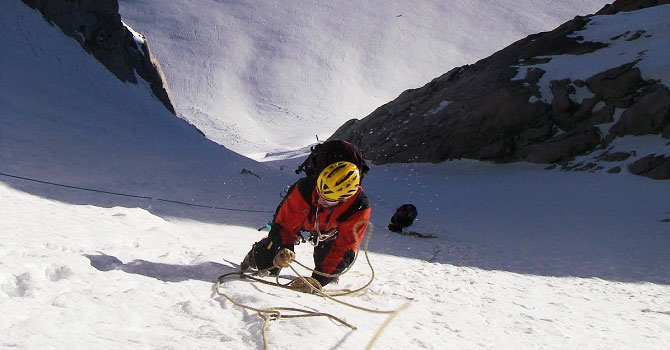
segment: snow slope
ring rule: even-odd
[[[400,314],[372,347],[382,349],[576,349],[664,349],[670,346],[670,286],[667,255],[669,245],[668,224],[658,221],[670,214],[649,209],[658,202],[669,205],[652,180],[621,185],[630,189],[595,198],[566,191],[584,188],[583,174],[546,172],[539,169],[492,168],[475,164],[457,164],[446,169],[432,169],[448,175],[448,179],[434,175],[430,169],[422,169],[414,184],[445,181],[448,185],[434,197],[426,195],[413,198],[420,211],[417,227],[440,235],[436,240],[422,240],[386,232],[383,225],[389,214],[385,202],[401,203],[393,196],[381,198],[375,186],[393,187],[393,175],[413,173],[401,167],[374,168],[369,178],[376,229],[373,235],[370,257],[376,273],[374,282],[365,295],[341,298],[360,306],[389,310],[409,302],[409,309]],[[212,281],[218,274],[233,271],[252,243],[264,234],[230,221],[218,225],[158,217],[140,208],[73,205],[32,196],[0,184],[3,209],[0,213],[0,313],[1,346],[8,348],[195,348],[262,349],[261,321],[253,312],[242,310],[212,293]],[[303,344],[314,349],[364,349],[386,317],[347,308],[324,299],[239,280],[230,280],[223,291],[236,301],[255,307],[286,306],[331,313],[359,327],[355,332],[324,319],[285,319],[271,322],[267,334],[270,350]],[[361,258],[335,288],[361,287],[370,277],[365,260]],[[614,178],[598,173],[588,182],[590,192],[607,194],[613,185],[599,185]],[[298,260],[310,265],[310,246],[297,246]],[[530,171],[534,190],[512,195],[509,190],[526,187]],[[581,205],[572,201],[584,197],[592,199]],[[544,221],[558,207],[554,220]],[[438,216],[430,205],[441,207]],[[582,231],[571,231],[574,226],[584,226]],[[637,209],[624,215],[629,206]],[[588,218],[594,211],[601,216]]]
[[[125,84],[119,81],[91,56],[85,53],[74,40],[65,37],[58,28],[47,25],[39,13],[25,9],[21,2],[3,2],[1,35],[3,51],[1,57],[0,102],[0,161],[3,173],[104,190],[155,198],[198,203],[205,198],[213,206],[237,205],[258,209],[274,210],[273,205],[265,205],[266,197],[271,190],[273,199],[279,191],[276,180],[281,174],[226,149],[203,137],[194,127],[172,115],[153,97],[147,83]],[[70,195],[59,190],[48,190],[44,195],[65,199]],[[262,178],[241,174],[242,169],[250,170]],[[141,198],[138,204],[146,207],[151,204]],[[279,179],[279,183],[291,181]]]
[[[292,171],[300,158],[282,160],[283,153],[274,154],[274,161],[261,165],[202,138],[190,125],[168,114],[150,95],[148,87],[120,83],[74,42],[18,1],[0,2],[0,159],[0,173],[151,198],[135,198],[54,186],[0,175],[0,348],[36,349],[177,349],[190,348],[262,349],[261,320],[253,313],[234,306],[214,293],[212,281],[220,274],[234,270],[252,244],[266,234],[255,229],[271,217],[282,187],[296,179]],[[366,294],[341,298],[356,305],[387,310],[409,303],[409,307],[391,322],[372,349],[667,349],[670,345],[670,244],[670,183],[624,174],[549,172],[530,164],[496,165],[462,161],[439,164],[373,166],[364,183],[373,209],[370,254],[376,277]],[[323,318],[285,319],[271,322],[267,332],[270,350],[298,346],[316,349],[364,349],[387,317],[351,309],[324,299],[234,279],[224,285],[225,292],[237,301],[254,307],[288,306],[332,313],[359,328],[355,332]],[[439,236],[428,241],[385,231],[384,227],[396,206],[412,201],[420,211],[413,229]],[[370,272],[362,255],[353,267],[333,288],[355,288],[367,283]],[[308,245],[297,246],[297,259],[309,265],[312,256]],[[159,199],[218,206],[214,209],[167,202]],[[234,210],[260,209],[269,212],[242,212]],[[241,174],[241,167],[259,175]]]
[[[324,140],[348,119],[364,117],[405,90],[417,87],[457,66],[472,63],[530,34],[551,29],[577,15],[593,13],[608,2],[604,0],[536,1],[531,0],[475,1],[438,0],[420,1],[394,0],[325,2],[316,0],[293,2],[271,0],[251,1],[238,0],[232,1],[201,0],[179,1],[121,0],[121,14],[128,23],[148,36],[152,50],[162,64],[175,100],[177,111],[201,129],[211,139],[239,153],[258,159],[268,152],[298,148],[315,142],[315,135]]]

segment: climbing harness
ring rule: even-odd
[[[320,242],[324,242],[329,241],[336,239],[338,232],[337,228],[333,230],[325,232],[321,232],[317,230],[310,232],[310,235],[307,240],[311,245],[315,247],[319,245]]]
[[[302,231],[297,234],[294,239],[294,245],[300,245],[298,244],[309,242],[312,246],[316,247],[322,242],[330,241],[336,239],[339,232],[337,229],[329,230],[331,231],[322,232],[319,228],[319,209],[317,206],[315,212],[315,216],[314,231]],[[260,231],[266,229],[270,231],[272,227],[272,222],[269,223],[257,229]],[[302,233],[308,233],[307,239]]]
[[[356,327],[330,314],[294,308],[279,307],[261,308],[256,308],[236,302],[222,291],[222,286],[226,277],[236,275],[242,278],[269,285],[320,296],[340,304],[359,310],[379,314],[388,314],[388,317],[367,345],[366,349],[370,349],[383,331],[398,314],[409,306],[409,301],[396,310],[379,310],[362,307],[334,298],[346,295],[352,295],[367,289],[374,279],[375,273],[368,255],[368,246],[373,229],[373,224],[365,220],[354,225],[353,232],[357,232],[357,228],[364,224],[368,224],[369,232],[364,245],[364,253],[371,272],[370,280],[363,286],[354,290],[324,290],[318,282],[311,277],[303,276],[292,266],[292,262],[316,274],[332,278],[337,278],[347,272],[354,264],[358,255],[357,251],[351,264],[342,272],[335,274],[327,274],[310,268],[295,260],[295,255],[290,249],[283,249],[275,256],[272,267],[251,272],[239,271],[229,273],[219,276],[213,288],[214,292],[239,307],[253,311],[263,320],[262,337],[264,348],[267,350],[266,332],[268,325],[268,321],[278,320],[282,318],[290,318],[324,316],[356,331]],[[275,283],[256,277],[261,273],[278,268],[289,268],[299,277],[286,284],[281,284],[277,273]],[[282,311],[292,312],[295,314],[283,314]]]
[[[319,229],[319,208],[317,205],[315,212],[315,216],[314,231],[311,232],[309,238],[307,239],[312,246],[316,247],[321,242],[329,241],[330,240],[334,240],[337,236],[339,230],[335,229],[325,232],[321,232]]]

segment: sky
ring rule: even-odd
[[[216,276],[234,271],[251,246],[267,233],[256,230],[270,220],[284,188],[298,178],[293,172],[302,158],[291,152],[273,154],[272,161],[261,163],[233,152],[198,133],[188,121],[171,116],[152,96],[147,84],[134,85],[120,82],[74,42],[19,1],[0,2],[0,68],[0,294],[0,348],[15,349],[179,349],[188,348],[263,349],[262,321],[255,313],[233,305],[214,290]],[[547,171],[544,166],[524,163],[502,165],[463,160],[445,163],[373,165],[363,184],[372,208],[368,255],[375,276],[365,293],[339,298],[351,304],[377,310],[401,310],[371,346],[375,349],[665,349],[670,347],[670,296],[670,183],[623,173]],[[365,349],[389,316],[362,311],[323,298],[231,278],[219,290],[237,302],[254,307],[290,307],[330,313],[357,327],[355,331],[324,318],[282,319],[270,322],[266,332],[269,350],[301,345],[316,349]],[[438,238],[424,239],[392,233],[385,229],[395,208],[408,202],[417,206],[419,215],[412,229]],[[352,269],[328,289],[359,288],[369,281],[372,273],[362,250]],[[667,145],[656,136],[622,138],[620,148],[667,153]],[[312,265],[310,245],[296,246],[297,261]],[[283,278],[296,278],[293,272],[283,270]]]

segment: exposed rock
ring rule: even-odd
[[[658,180],[665,180],[670,179],[670,157],[659,155],[651,154],[640,159],[628,165],[628,168],[631,173],[644,176]]]
[[[600,161],[611,162],[619,162],[623,161],[627,159],[631,156],[631,153],[623,152],[616,152],[611,154],[607,151],[596,157],[596,159]]]
[[[568,171],[573,170],[579,167],[584,166],[584,163],[585,162],[581,161],[575,164],[570,164],[567,162],[563,162],[562,167],[561,165],[561,170],[566,171]]]
[[[585,165],[582,166],[575,169],[573,170],[578,171],[585,171],[594,169],[597,167],[597,163],[591,162],[590,162]]]
[[[570,95],[576,92],[575,88],[571,83],[571,79],[564,79],[559,81],[550,81],[550,87],[553,95],[552,108],[552,118],[555,124],[560,128],[564,130],[569,130],[573,129],[575,125],[572,116],[579,107],[580,106],[571,100]]]
[[[591,91],[599,98],[607,103],[615,106],[619,108],[626,108],[630,106],[632,102],[632,98],[631,94],[644,83],[638,68],[634,67],[637,61],[635,61],[603,72],[595,75],[586,80],[586,84]]]
[[[56,25],[67,35],[75,39],[84,49],[95,57],[111,72],[119,79],[124,82],[138,83],[135,72],[150,84],[153,93],[165,106],[170,112],[175,113],[166,80],[158,62],[150,51],[145,39],[139,47],[131,32],[122,24],[119,12],[118,0],[21,0],[27,5],[39,11],[47,21]]]
[[[627,37],[626,41],[633,41],[638,39],[647,31],[643,30],[638,30],[638,31],[628,38]]]
[[[623,113],[620,120],[609,130],[618,136],[629,135],[635,135],[656,134],[661,133],[668,124],[670,117],[670,90],[658,82],[644,91],[639,99],[629,108]]]
[[[600,136],[596,127],[589,127],[582,129],[560,134],[542,142],[528,145],[521,151],[523,155],[523,159],[529,162],[538,163],[544,163],[565,162],[575,157],[591,150],[599,144],[600,140]]]
[[[630,35],[630,31],[627,31],[623,33],[610,38],[610,40],[615,41],[613,40],[618,40],[623,37],[628,35],[629,33]]]
[[[614,174],[620,173],[621,171],[621,167],[619,166],[615,166],[617,167],[614,167],[608,170],[607,173]]]
[[[614,121],[612,119],[615,109],[614,104],[604,104],[603,107],[592,112],[591,118],[590,120],[590,124],[594,125],[608,123]]]
[[[638,67],[639,59],[596,74],[583,80],[559,79],[549,81],[551,96],[544,96],[539,86],[545,71],[532,65],[547,63],[556,55],[582,55],[609,46],[603,43],[588,42],[572,34],[585,28],[591,17],[577,17],[550,32],[531,35],[474,64],[455,68],[420,88],[405,91],[397,99],[382,106],[360,121],[350,120],[330,137],[347,140],[359,146],[374,164],[398,162],[435,162],[463,158],[501,162],[527,161],[537,163],[559,163],[563,170],[597,171],[605,168],[600,162],[622,162],[633,153],[617,152],[611,155],[606,152],[591,163],[574,164],[575,157],[606,148],[620,135],[661,134],[670,140],[670,91],[656,80],[645,80]],[[654,5],[660,2],[638,0],[634,1],[618,1],[601,11],[614,13]],[[647,32],[628,28],[611,40],[643,40]],[[614,122],[616,108],[625,110],[607,133],[595,126]]]
[[[537,68],[530,68],[532,69],[528,69],[524,78],[525,81],[531,84],[537,84],[541,78],[545,73],[545,71],[541,69]]]
[[[666,4],[670,4],[670,0],[616,0],[613,4],[609,4],[595,14],[600,15],[609,15],[617,13],[622,11],[626,12],[638,10],[644,8],[656,6]]]
[[[580,16],[551,32],[532,35],[475,64],[456,68],[437,78],[421,88],[405,91],[394,101],[380,107],[367,117],[357,122],[350,121],[338,129],[331,137],[348,140],[362,148],[370,160],[378,164],[393,162],[438,162],[451,159],[466,158],[504,162],[536,159],[538,152],[526,152],[526,146],[550,139],[558,130],[552,120],[552,107],[537,99],[540,95],[537,84],[544,73],[541,69],[531,68],[524,72],[522,80],[512,80],[517,74],[517,64],[529,64],[533,57],[563,54],[581,54],[593,51],[606,45],[599,43],[583,42],[568,35],[582,29],[588,21]],[[558,149],[565,149],[568,154],[552,155],[551,159],[564,159],[582,151],[582,145],[574,147],[554,147],[551,153]],[[580,105],[572,105],[569,99],[565,101],[568,110],[579,110]],[[590,133],[586,143],[591,144],[593,136],[599,137],[597,133]],[[578,127],[575,123],[570,125],[570,130]],[[525,158],[526,154],[534,155],[529,159]]]

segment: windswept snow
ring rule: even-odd
[[[603,0],[584,1],[514,0],[488,1],[429,0],[425,1],[391,0],[326,2],[317,0],[297,1],[255,0],[216,1],[212,0],[166,1],[121,0],[121,14],[128,23],[149,37],[152,50],[161,63],[174,96],[178,112],[201,129],[211,139],[239,153],[261,160],[267,152],[296,149],[315,142],[315,134],[324,140],[348,119],[364,117],[405,90],[418,87],[457,66],[472,63],[530,34],[551,29],[576,15],[593,13],[609,1]]]

